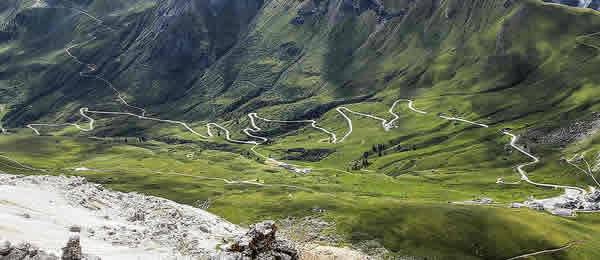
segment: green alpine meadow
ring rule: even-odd
[[[0,9],[0,260],[9,259],[426,259],[600,259],[600,0],[95,0],[1,0]]]

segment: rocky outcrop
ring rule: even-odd
[[[528,130],[524,137],[529,143],[540,145],[549,145],[564,146],[582,140],[587,137],[594,135],[600,131],[600,112],[594,112],[591,116],[587,118],[569,122],[570,121],[562,122],[561,127],[540,127]]]
[[[0,260],[34,260],[56,260],[60,259],[55,255],[49,254],[28,243],[21,243],[17,245],[13,245],[7,241],[0,241]]]
[[[563,195],[556,197],[544,199],[537,199],[531,198],[523,203],[513,203],[509,206],[514,208],[527,207],[534,210],[550,212],[552,214],[567,217],[574,216],[579,211],[600,211],[600,190],[594,189],[582,195],[578,190],[567,189]]]
[[[214,259],[222,260],[235,259],[272,259],[293,260],[299,258],[298,248],[304,247],[301,252],[313,255],[320,255],[306,246],[306,241],[293,242],[287,239],[286,232],[278,233],[278,226],[271,220],[252,225],[247,231],[203,210],[180,204],[165,199],[133,193],[122,193],[109,190],[97,184],[89,183],[82,177],[30,176],[20,176],[0,174],[0,202],[0,217],[3,221],[0,225],[0,260],[74,260],[125,259]],[[309,223],[301,222],[303,226],[309,225],[314,226],[315,232],[324,228],[324,223],[314,220]],[[12,243],[7,241],[26,241],[31,243]],[[39,236],[40,230],[44,230],[44,236]],[[49,251],[63,256],[52,255]]]
[[[90,245],[88,253],[102,257],[108,255],[112,257],[123,256],[122,258],[133,255],[146,259],[151,256],[159,256],[166,259],[177,257],[208,257],[217,253],[217,245],[231,240],[242,233],[242,229],[203,210],[180,204],[165,199],[133,193],[122,193],[109,190],[97,184],[89,183],[84,178],[76,177],[34,176],[17,176],[0,174],[0,201],[6,201],[0,205],[0,228],[2,237],[11,241],[30,241],[48,251],[59,252],[60,245],[56,242],[70,240],[62,252],[64,259],[82,259],[82,251],[79,245],[80,241],[85,241],[83,245]],[[28,246],[21,250],[12,254],[31,254]],[[37,236],[40,229],[45,229],[44,236]],[[0,252],[4,252],[6,246],[2,246]]]
[[[81,260],[83,257],[82,251],[80,243],[80,238],[77,236],[73,236],[75,237],[71,237],[67,243],[67,245],[63,248],[62,249],[63,254],[61,259],[64,260]]]
[[[46,252],[33,245],[30,243],[21,243],[13,246],[9,241],[5,240],[5,241],[0,240],[0,260],[73,260],[102,260],[99,257],[90,255],[83,254],[81,249],[80,240],[78,236],[72,236],[62,250],[63,252],[62,257],[59,257],[51,253]]]
[[[273,221],[265,221],[251,226],[248,232],[242,236],[238,237],[235,241],[229,248],[235,258],[242,259],[270,259],[293,260],[299,259],[298,251],[296,250],[294,245],[288,240],[279,239],[276,237],[277,227]]]

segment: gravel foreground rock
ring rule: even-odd
[[[141,259],[145,260],[188,259],[234,260],[243,259],[275,259],[280,260],[313,259],[368,259],[364,254],[347,248],[328,247],[310,243],[296,244],[277,234],[278,228],[273,220],[262,222],[244,229],[201,209],[177,203],[166,199],[134,193],[124,193],[109,190],[98,184],[89,183],[82,177],[48,176],[24,176],[0,174],[0,260],[86,260]]]
[[[82,252],[108,259],[181,259],[185,257],[207,258],[218,254],[220,245],[226,244],[244,233],[243,229],[203,210],[164,199],[135,193],[124,193],[107,190],[100,185],[89,183],[82,177],[26,176],[19,176],[0,174],[0,219],[4,220],[0,224],[0,239],[18,244],[14,246],[7,241],[0,247],[0,252],[10,251],[10,254],[30,255],[34,252],[44,251],[48,254],[68,256],[62,259],[81,259]],[[61,252],[68,240],[71,245],[82,245],[79,249],[69,246]],[[76,242],[71,238],[75,235],[81,238]],[[34,248],[26,245],[36,245],[43,248]]]
[[[21,243],[17,245],[13,245],[8,241],[0,241],[0,260],[72,260],[101,260],[99,257],[85,254],[82,253],[80,242],[80,238],[77,236],[73,236],[68,241],[65,247],[62,248],[63,255],[59,257],[51,253],[48,253],[38,248],[34,245],[27,243]]]

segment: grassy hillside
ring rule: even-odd
[[[369,243],[388,248],[396,256],[438,257],[444,259],[502,259],[581,241],[576,247],[534,259],[597,259],[600,255],[599,216],[590,214],[566,219],[524,209],[507,209],[507,203],[558,195],[563,191],[526,185],[497,185],[497,177],[509,182],[518,181],[514,166],[529,159],[509,148],[509,138],[498,131],[511,127],[543,161],[527,170],[535,181],[585,187],[594,183],[560,158],[583,152],[591,162],[598,152],[596,135],[590,134],[581,140],[557,143],[539,141],[532,133],[553,131],[591,118],[599,108],[600,16],[597,12],[534,1],[384,0],[382,10],[370,1],[362,1],[356,9],[342,0],[229,1],[214,6],[202,1],[76,1],[74,6],[104,21],[99,22],[72,9],[27,8],[29,1],[0,3],[0,22],[0,104],[7,104],[2,121],[11,133],[0,138],[0,170],[12,173],[82,175],[117,190],[142,192],[193,205],[198,201],[211,200],[211,211],[241,225],[259,220],[314,215],[334,222],[342,243]],[[87,68],[64,53],[65,47],[84,42],[72,51],[83,63],[95,63],[96,73],[114,85],[129,104],[146,108],[150,116],[189,122],[197,131],[205,133],[204,121],[217,121],[232,131],[233,138],[248,139],[241,130],[250,125],[246,113],[255,112],[269,119],[288,120],[318,119],[318,125],[343,136],[348,130],[347,122],[334,108],[340,106],[390,119],[389,108],[398,98],[414,98],[416,108],[430,112],[424,116],[409,109],[405,102],[397,105],[398,127],[384,132],[379,122],[352,114],[354,132],[342,143],[335,144],[319,141],[327,136],[306,124],[258,123],[273,143],[257,146],[259,153],[314,169],[311,174],[300,176],[265,163],[249,150],[252,146],[227,143],[220,134],[207,142],[175,125],[121,116],[95,115],[97,129],[85,134],[72,127],[40,127],[43,136],[34,136],[24,125],[33,122],[87,122],[78,114],[79,108],[140,113],[119,101],[107,83],[78,74]],[[439,112],[491,125],[488,129],[444,120],[435,115]],[[496,203],[489,206],[468,206],[450,203],[479,197],[491,197]],[[369,165],[352,171],[353,164],[367,153]],[[386,150],[379,155],[372,147],[383,144]],[[13,161],[48,172],[24,168]],[[74,171],[81,166],[91,171]]]

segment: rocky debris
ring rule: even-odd
[[[300,168],[294,165],[283,162],[278,161],[271,159],[267,159],[266,163],[269,164],[282,168],[296,174],[304,175],[308,174],[312,172],[312,168]]]
[[[526,204],[529,208],[539,211],[543,211],[545,209],[544,205],[538,202],[532,201],[534,202],[526,203]]]
[[[102,260],[99,257],[91,255],[83,254],[81,249],[79,237],[73,236],[67,243],[63,250],[62,258],[50,253],[48,253],[29,243],[21,243],[12,247],[9,241],[0,241],[0,260],[72,260]]]
[[[576,214],[575,213],[574,211],[570,209],[561,208],[558,208],[548,211],[552,214],[557,216],[566,217],[572,217]]]
[[[5,256],[3,255],[7,255],[10,251],[11,249],[11,244],[10,242],[5,240],[5,241],[0,240],[0,255]]]
[[[385,259],[394,259],[389,257],[388,258],[384,257],[370,256],[363,253],[359,251],[348,248],[342,248],[326,246],[318,245],[313,245],[300,252],[300,259],[323,259],[332,260],[337,259],[360,260]],[[397,259],[413,259],[417,260],[419,258],[412,258],[408,257],[406,258],[394,258]]]
[[[600,190],[596,189],[594,189],[594,190],[585,195],[585,200],[589,202],[593,202],[600,203]]]
[[[554,215],[565,216],[571,216],[575,215],[577,211],[600,211],[600,192],[595,189],[592,190],[583,195],[577,190],[568,189],[561,196],[544,199],[540,199],[530,198],[523,203],[512,203],[510,207],[516,208],[519,207],[528,207],[528,208],[540,211],[547,211]]]
[[[79,226],[73,226],[69,227],[69,230],[70,232],[79,233],[81,232],[81,227]]]
[[[286,218],[278,221],[279,231],[282,236],[290,239],[300,244],[312,243],[325,244],[336,244],[343,240],[340,237],[333,235],[333,232],[326,232],[329,230],[335,229],[335,223],[321,219],[320,217],[314,216],[309,216],[298,219],[299,218]]]
[[[0,240],[0,260],[58,260],[59,258],[53,254],[49,254],[28,243],[21,243],[17,245],[12,246],[10,242]]]
[[[102,253],[144,255],[159,255],[167,258],[179,256],[190,257],[208,257],[218,253],[217,246],[225,241],[229,241],[243,232],[241,228],[200,209],[176,203],[166,199],[134,193],[124,193],[112,191],[104,188],[100,184],[89,183],[82,177],[48,176],[20,176],[0,174],[0,200],[10,202],[0,205],[0,216],[15,223],[0,223],[0,231],[4,226],[19,227],[19,232],[2,234],[5,238],[15,241],[31,241],[42,246],[49,251],[58,249],[57,241],[65,240],[74,233],[78,234],[83,245],[91,244],[90,250],[104,248],[97,252],[89,252],[103,257]],[[57,237],[34,237],[39,228],[53,228],[48,234],[57,234]],[[19,217],[24,213],[30,215],[30,220]],[[69,255],[78,255],[77,250],[71,250]],[[30,226],[29,223],[39,223],[40,227]],[[70,245],[79,244],[75,240],[71,240]]]
[[[339,239],[322,233],[335,225],[312,216],[301,220],[291,219],[282,222],[286,232],[278,233],[278,228],[272,220],[253,225],[244,235],[243,229],[202,210],[160,198],[133,193],[124,193],[108,190],[97,184],[89,183],[82,177],[48,176],[20,176],[0,174],[0,200],[7,203],[0,203],[0,229],[3,237],[11,241],[27,241],[42,246],[42,251],[28,243],[16,244],[0,239],[0,260],[18,260],[23,259],[56,260],[61,259],[53,254],[63,254],[62,259],[77,259],[98,260],[94,255],[109,259],[186,259],[190,258],[209,259],[299,259],[300,251],[314,256],[326,251],[342,257],[362,253],[346,248],[322,247],[311,242],[315,241],[333,245]],[[297,244],[285,235],[295,232],[291,227],[306,229],[305,241]],[[21,218],[22,213],[30,214],[30,219]],[[60,251],[62,241],[67,241],[67,245]],[[40,236],[40,229],[46,231]],[[16,232],[10,232],[17,226]]]
[[[64,248],[62,248],[62,260],[81,260],[83,257],[79,236],[74,236],[69,239],[69,240]]]
[[[523,206],[523,204],[519,203],[510,203],[508,207],[511,208],[522,208]]]
[[[580,120],[573,122],[562,124],[565,125],[559,128],[545,127],[529,130],[523,137],[529,141],[537,144],[546,145],[554,145],[565,146],[569,144],[583,139],[596,133],[600,130],[600,112],[594,112],[590,118]]]
[[[300,259],[362,259],[366,260],[371,259],[388,259],[389,251],[382,246],[379,242],[373,240],[359,242],[361,243],[354,244],[352,248],[344,247],[343,248],[331,246],[332,245],[339,245],[343,240],[342,238],[329,231],[335,229],[335,223],[324,220],[317,216],[309,216],[301,218],[292,218],[288,217],[277,222],[279,228],[278,232],[280,237],[284,237],[296,243],[296,249],[299,251]]]
[[[351,259],[390,259],[392,253],[382,245],[379,241],[375,240],[364,240],[353,245],[354,255],[360,256]],[[419,259],[417,258],[412,258],[408,257],[405,259]]]
[[[468,203],[470,203],[484,205],[492,204],[493,203],[493,199],[486,197],[478,197],[480,198],[476,198],[470,201],[465,202]]]
[[[280,239],[276,238],[277,228],[274,221],[264,221],[251,226],[249,231],[245,234],[237,238],[233,244],[229,247],[229,251],[239,255],[243,259],[273,259],[292,260],[299,259],[298,251],[295,248],[294,244],[287,240]]]
[[[313,162],[317,162],[326,159],[330,155],[336,151],[332,149],[311,149],[297,148],[295,149],[289,149],[286,151],[286,155],[281,159],[285,160],[306,161]]]

